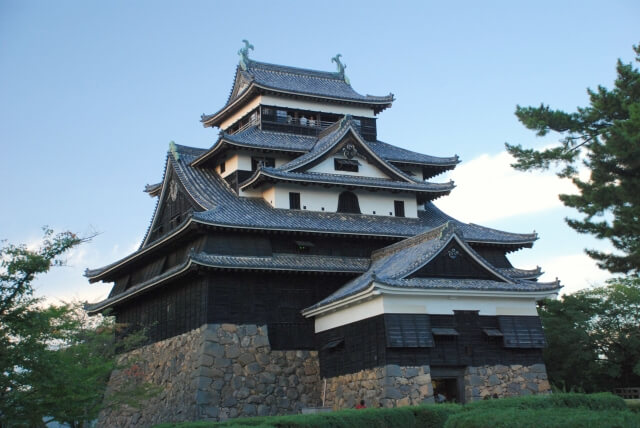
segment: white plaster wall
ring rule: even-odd
[[[453,315],[455,310],[480,310],[479,314],[489,316],[506,315],[533,316],[537,315],[535,299],[531,297],[527,298],[500,297],[448,296],[405,296],[383,295],[368,301],[330,313],[315,317],[315,331],[320,332],[368,318],[386,313],[423,314],[442,315]]]
[[[276,208],[289,209],[289,192],[300,192],[301,209],[305,210],[314,211],[337,212],[338,198],[342,190],[336,187],[330,188],[325,188],[313,185],[305,186],[290,184],[278,183],[268,189],[274,189],[275,193],[272,205]],[[394,193],[381,191],[375,192],[364,190],[355,190],[354,192],[358,197],[360,207],[362,214],[372,214],[386,216],[394,216],[394,201],[399,200],[404,201],[406,217],[417,217],[417,205],[415,195],[407,193]],[[264,198],[267,202],[271,200]]]
[[[239,169],[239,164],[240,160],[238,155],[236,154],[225,160],[225,171],[224,173],[220,173],[220,165],[216,166],[216,170],[223,178],[227,176],[233,172]]]
[[[320,317],[316,317],[315,322],[315,332],[317,333],[361,320],[384,313],[383,296],[378,296],[378,297],[347,309],[327,314]]]
[[[242,170],[251,171],[251,157],[271,157],[275,159],[275,166],[278,167],[290,161],[289,158],[269,153],[268,155],[260,152],[252,152],[243,151],[232,154],[226,161],[225,172],[221,174],[223,178],[237,170]],[[219,165],[215,170],[220,173]]]
[[[257,96],[250,101],[233,115],[226,120],[220,124],[220,129],[225,130],[247,114],[261,104],[261,96]]]
[[[342,157],[337,156],[335,157],[329,157],[308,170],[310,172],[334,174],[382,178],[389,179],[388,175],[374,165],[361,158],[355,158],[359,163],[359,172],[354,172],[348,171],[336,170],[334,160],[335,158],[346,159]]]
[[[263,95],[260,102],[263,105],[277,106],[303,110],[317,111],[327,113],[358,116],[374,118],[375,116],[372,108],[350,106],[346,106],[317,102],[296,100],[287,98],[270,95]]]
[[[263,199],[274,207],[276,207],[276,202],[275,204],[276,198],[276,194],[274,186],[269,188],[265,189],[262,193],[262,197]]]

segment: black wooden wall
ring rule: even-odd
[[[374,317],[322,332],[317,334],[317,346],[319,350],[321,374],[324,377],[331,377],[389,364],[404,366],[432,365],[437,366],[476,366],[501,364],[506,365],[515,364],[530,365],[542,362],[542,348],[530,348],[504,347],[503,337],[489,337],[482,330],[486,328],[499,329],[499,318],[494,316],[479,316],[476,311],[456,311],[455,315],[387,314]],[[433,329],[451,328],[457,330],[458,336],[433,335],[433,346],[429,346],[429,338],[421,338],[426,329],[415,328],[425,324]],[[396,331],[403,328],[407,336],[418,340],[393,341],[388,334],[390,329]],[[512,319],[521,319],[526,322],[539,317],[508,317]],[[411,323],[407,323],[407,318],[413,319]]]

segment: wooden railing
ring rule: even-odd
[[[625,399],[640,399],[640,387],[633,387],[629,388],[615,388],[614,390],[614,394],[619,396]]]

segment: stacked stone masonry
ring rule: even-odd
[[[507,366],[503,365],[476,367],[468,367],[465,371],[464,381],[465,385],[465,397],[467,401],[475,401],[495,397],[505,397],[538,394],[547,394],[551,392],[551,388],[547,376],[545,364],[535,364],[530,366],[515,365]]]
[[[396,407],[408,405],[415,405],[427,402],[433,402],[433,392],[429,366],[413,367],[402,367],[395,365],[387,365],[382,367],[365,370],[352,374],[348,374],[327,379],[325,405],[334,409],[353,408],[360,400],[364,400],[367,407]]]
[[[203,420],[218,421],[237,417],[300,413],[303,408],[321,407],[323,394],[326,406],[334,409],[353,408],[362,398],[368,407],[397,407],[434,401],[430,366],[404,367],[389,365],[326,379],[326,385],[319,375],[319,359],[316,351],[273,351],[269,345],[266,325],[208,324],[184,334],[137,349],[120,357],[123,368],[135,365],[135,381],[156,385],[160,392],[149,399],[139,408],[123,407],[105,409],[100,415],[99,426],[110,427],[147,427],[158,423]],[[545,366],[537,364],[530,366],[500,366],[468,367],[464,375],[465,400],[473,401],[496,395],[500,397],[551,392]],[[131,379],[131,370],[114,370],[109,383],[110,391],[116,390]]]

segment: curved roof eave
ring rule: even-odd
[[[371,107],[378,107],[376,114],[387,108],[389,108],[394,100],[394,98],[391,94],[387,99],[355,99],[327,96],[329,95],[323,95],[289,91],[260,84],[255,82],[251,82],[244,92],[231,102],[215,113],[202,116],[201,121],[204,127],[210,127],[219,126],[220,122],[237,108],[242,105],[244,101],[262,91],[270,92],[285,95],[339,103],[343,103],[359,105]]]

